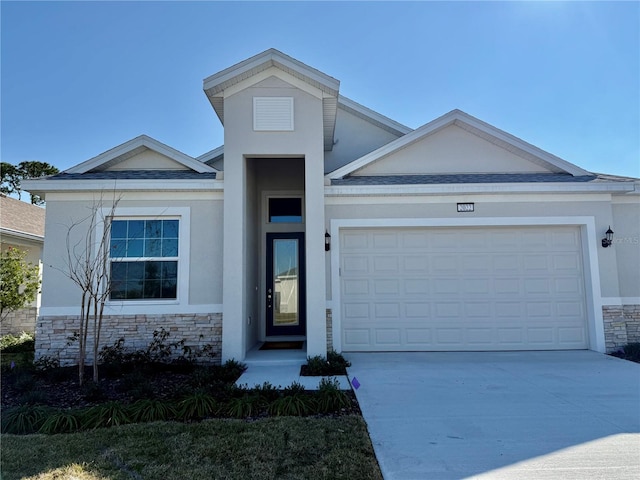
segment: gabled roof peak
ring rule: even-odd
[[[285,54],[273,48],[265,51],[236,64],[204,79],[203,84],[203,89],[222,124],[224,125],[224,92],[231,87],[259,74],[270,68],[274,67],[321,92],[322,99],[324,130],[324,147],[327,152],[333,148],[333,137],[335,125],[340,82],[336,79]]]
[[[271,48],[210,76],[204,79],[203,87],[206,94],[210,98],[220,93],[228,87],[262,71],[274,66],[307,82],[327,93],[337,96],[340,82],[336,79],[285,54],[274,48]]]
[[[67,169],[64,173],[74,174],[102,170],[117,164],[142,152],[148,149],[165,156],[189,169],[199,173],[210,172],[215,172],[216,170],[209,166],[153,138],[143,134],[136,137],[103,153],[73,167]]]
[[[328,174],[327,178],[332,180],[342,178],[355,172],[370,164],[396,152],[430,135],[451,125],[455,125],[496,145],[511,151],[528,160],[544,167],[553,173],[566,173],[576,176],[592,175],[591,173],[575,165],[545,151],[458,109],[454,109],[432,121],[362,157]]]

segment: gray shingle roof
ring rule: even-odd
[[[457,174],[435,175],[405,175],[383,176],[350,176],[340,179],[332,179],[332,185],[381,185],[448,184],[491,183],[531,183],[562,182],[589,182],[596,179],[597,175],[573,176],[569,174],[543,173],[534,173],[532,174]]]
[[[201,179],[216,179],[216,172],[209,172],[199,173],[192,170],[113,170],[109,171],[104,171],[81,173],[61,173],[47,178],[54,180],[149,180],[178,180]]]
[[[45,209],[4,195],[3,193],[0,197],[0,228],[43,237],[45,228]]]

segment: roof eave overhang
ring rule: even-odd
[[[96,191],[101,192],[120,191],[208,191],[223,190],[224,180],[212,179],[193,180],[195,179],[183,180],[178,179],[172,180],[143,179],[145,180],[121,179],[113,180],[109,179],[91,180],[76,179],[64,180],[45,180],[31,180],[23,182],[24,190],[40,195],[45,195],[50,192],[77,192]]]
[[[8,238],[6,237],[12,238],[10,237],[26,240],[32,241],[40,243],[44,242],[44,236],[19,231],[2,227],[0,227],[0,233],[4,238],[4,242],[7,243]]]
[[[607,183],[590,184],[580,183],[572,184],[560,183],[526,183],[512,184],[498,183],[476,184],[463,183],[465,184],[393,185],[369,185],[363,186],[335,185],[325,186],[325,196],[376,196],[439,195],[484,194],[496,194],[515,193],[519,194],[534,193],[603,193],[616,194],[632,193],[636,191],[633,184]]]

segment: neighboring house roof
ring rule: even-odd
[[[332,180],[343,178],[408,146],[451,125],[455,125],[510,151],[515,153],[525,159],[542,166],[554,173],[566,173],[576,176],[592,175],[589,172],[547,152],[459,110],[454,110],[356,160],[328,174],[327,177]]]
[[[275,49],[271,48],[263,52],[204,79],[203,84],[203,89],[222,124],[224,125],[224,91],[229,88],[272,67],[274,67],[323,92],[322,104],[323,110],[324,149],[328,151],[332,149],[336,118],[340,81]]]
[[[44,240],[45,222],[45,209],[7,196],[0,193],[0,234],[10,236],[42,241]]]
[[[201,173],[208,172],[215,172],[215,169],[185,154],[146,135],[141,135],[107,151],[67,170],[64,172],[71,174],[79,173],[83,174],[88,172],[101,171],[114,166],[135,156],[147,150],[156,152],[172,160],[190,170]]]

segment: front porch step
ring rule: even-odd
[[[306,345],[303,345],[303,349],[297,350],[259,350],[259,345],[248,351],[243,362],[248,366],[263,366],[296,365],[300,366],[306,363]]]

